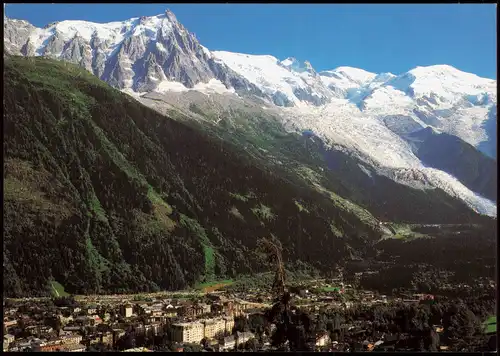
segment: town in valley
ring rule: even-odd
[[[128,295],[61,296],[50,298],[4,299],[3,351],[126,351],[250,351],[291,350],[287,342],[277,346],[273,339],[277,326],[269,317],[275,298],[268,288],[254,288],[242,291],[231,287],[230,280],[189,291]],[[407,294],[388,296],[376,292],[359,289],[337,278],[331,280],[319,279],[288,288],[289,294],[293,300],[289,311],[301,320],[302,329],[307,331],[303,336],[306,349],[312,351],[419,351],[422,346],[437,351],[448,351],[446,327],[442,322],[434,324],[432,314],[424,322],[423,333],[428,332],[428,337],[420,333],[415,340],[415,331],[388,324],[384,326],[372,315],[360,311],[372,308],[431,310],[439,297],[431,294]],[[490,317],[483,325],[485,343],[495,343],[496,317]],[[423,345],[422,340],[427,340],[433,346]]]

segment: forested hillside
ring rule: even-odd
[[[380,237],[379,231],[352,214],[336,207],[329,198],[299,183],[293,183],[259,166],[234,147],[209,138],[199,131],[161,115],[105,84],[84,70],[70,64],[42,58],[6,57],[4,73],[4,294],[11,296],[49,293],[50,281],[58,281],[71,293],[94,293],[183,288],[200,281],[258,271],[260,265],[253,252],[257,238],[263,236],[277,238],[283,243],[290,268],[316,268],[325,272],[342,261],[362,256],[371,249],[371,243]]]

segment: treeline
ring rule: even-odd
[[[362,287],[367,289],[378,290],[384,293],[390,293],[395,289],[403,288],[426,293],[459,293],[462,288],[454,287],[463,283],[476,288],[479,282],[484,284],[483,290],[488,288],[489,280],[495,280],[496,272],[496,242],[497,226],[492,224],[466,227],[421,228],[416,230],[430,234],[431,238],[419,238],[404,242],[394,239],[388,239],[377,243],[376,247],[380,252],[376,258],[371,261],[367,260],[361,268],[356,268],[353,264],[348,270],[351,279],[356,272],[371,270],[377,272],[373,274],[363,274],[360,278],[359,282]]]
[[[275,346],[285,347],[287,339],[290,351],[311,351],[314,347],[315,336],[328,333],[331,339],[347,345],[351,351],[358,350],[363,341],[369,340],[373,343],[381,339],[388,346],[384,350],[401,351],[405,350],[420,351],[438,351],[441,345],[448,346],[450,351],[487,351],[490,336],[485,334],[483,321],[495,313],[495,294],[481,297],[471,297],[464,299],[454,298],[450,299],[444,298],[418,304],[393,303],[386,305],[369,306],[358,304],[346,310],[320,310],[316,316],[302,310],[292,307],[287,312],[277,305],[266,313],[264,325],[261,329],[266,329],[266,322],[274,322],[279,326],[272,338]],[[255,332],[260,330],[248,322],[246,328]]]

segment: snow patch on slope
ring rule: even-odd
[[[55,30],[53,29],[48,29],[46,30],[38,28],[34,28],[36,29],[30,34],[29,39],[29,43],[33,45],[35,48],[35,56],[39,56],[43,55],[43,50],[49,38],[55,34]]]
[[[420,163],[419,159],[414,155],[407,142],[391,131],[381,122],[374,117],[364,115],[357,106],[345,99],[332,99],[332,102],[321,107],[310,107],[284,109],[283,114],[286,125],[294,127],[301,131],[309,129],[326,141],[348,147],[366,156],[371,157],[375,165],[394,168],[403,167],[418,167]]]
[[[172,81],[165,80],[159,83],[155,90],[156,92],[163,93],[171,91],[176,92],[198,91],[207,95],[211,93],[224,94],[226,93],[235,94],[234,88],[229,89],[220,81],[215,79],[211,79],[208,83],[199,83],[195,84],[193,88],[188,88],[181,83]]]
[[[364,70],[356,68],[343,66],[345,67],[339,67],[333,70],[323,71],[319,73],[323,82],[330,87],[332,85],[344,89],[348,89],[361,86],[373,80],[376,76],[376,74],[368,72]]]
[[[296,105],[301,105],[300,100],[294,94],[294,89],[299,88],[306,89],[306,84],[299,78],[291,72],[278,64],[279,62],[277,58],[267,55],[251,55],[220,51],[215,51],[211,53],[224,63],[231,69],[241,75],[261,89],[263,92],[272,96],[278,92],[282,93],[291,101]]]
[[[94,34],[104,41],[108,40],[111,41],[115,40],[121,29],[130,25],[132,21],[137,19],[132,19],[126,22],[114,22],[102,24],[83,21],[64,21],[60,22],[46,29],[49,30],[53,29],[68,39],[70,39],[78,35],[89,42]]]
[[[424,127],[431,126],[435,129],[457,136],[476,147],[484,147],[479,144],[487,141],[492,132],[487,132],[484,124],[488,118],[491,107],[497,102],[496,81],[491,79],[482,78],[470,73],[465,73],[449,66],[438,65],[427,67],[418,67],[408,72],[398,76],[388,73],[375,76],[372,80],[355,88],[353,82],[348,82],[345,78],[339,79],[334,76],[325,80],[335,79],[334,84],[341,88],[346,89],[344,97],[360,108],[366,116],[373,116],[383,120],[384,116],[397,115],[408,115]],[[332,89],[332,83],[328,86]]]

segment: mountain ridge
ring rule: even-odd
[[[463,184],[469,180],[455,179],[455,171],[449,167],[440,166],[446,174],[426,169],[425,164],[417,157],[404,137],[391,131],[386,125],[387,119],[404,116],[421,127],[429,127],[460,138],[495,161],[496,117],[492,120],[496,105],[496,81],[475,76],[446,65],[418,67],[400,75],[388,73],[377,74],[346,66],[317,73],[308,61],[300,62],[291,57],[282,61],[270,55],[251,55],[220,51],[211,51],[204,47],[180,24],[172,13],[168,11],[161,15],[135,18],[121,22],[85,25],[71,21],[64,21],[48,26],[43,32],[24,22],[20,28],[8,19],[5,25],[5,48],[23,55],[44,54],[79,64],[113,86],[137,97],[149,93],[187,92],[193,89],[209,95],[217,93],[261,100],[265,107],[273,105],[281,110],[282,124],[298,132],[311,129],[329,145],[342,145],[391,178],[426,189],[441,186],[451,195],[462,197],[473,208],[491,215],[496,213],[493,202],[488,203],[475,195],[483,193],[477,185]],[[397,177],[419,177],[408,182]],[[123,33],[115,33],[107,28],[120,28]],[[340,129],[332,130],[332,123],[336,123]],[[98,31],[109,31],[99,38]],[[89,31],[89,25],[101,30]],[[386,143],[379,141],[384,136]]]

